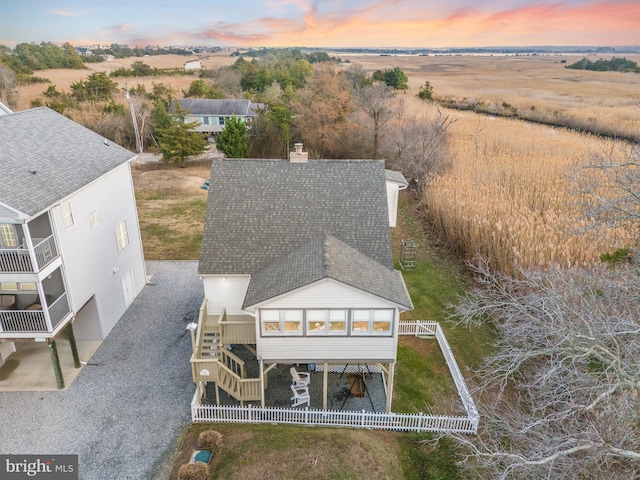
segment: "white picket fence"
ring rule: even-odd
[[[432,432],[476,434],[479,422],[479,414],[450,348],[443,331],[438,322],[432,321],[412,321],[399,323],[399,335],[434,336],[442,351],[467,415],[463,416],[445,416],[418,414],[358,412],[354,411],[334,411],[330,410],[285,408],[246,406],[224,406],[200,404],[197,390],[191,404],[192,422],[232,423],[268,423],[346,427],[417,432]]]
[[[477,420],[460,416],[442,416],[418,414],[384,413],[324,410],[306,408],[302,409],[289,408],[261,407],[249,405],[243,407],[233,406],[201,405],[198,401],[196,392],[192,401],[192,422],[231,423],[258,423],[285,424],[342,427],[419,432],[439,432],[473,434],[477,433]]]

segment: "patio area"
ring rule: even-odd
[[[329,372],[327,382],[328,393],[327,400],[327,409],[337,411],[341,410],[350,411],[385,412],[386,396],[381,373],[368,373],[365,366],[361,365],[364,375],[366,390],[363,396],[355,396],[355,387],[350,393],[349,373],[337,373]],[[323,382],[324,372],[318,372],[310,370],[307,364],[292,365],[280,364],[275,368],[269,371],[267,375],[267,388],[265,392],[265,407],[291,407],[292,392],[290,387],[292,382],[290,371],[291,366],[295,366],[297,372],[310,372],[309,392],[310,396],[310,408],[323,409]],[[248,377],[257,378],[259,374],[259,365],[254,355],[242,345],[232,345],[232,352],[246,362],[247,373]],[[201,400],[203,404],[210,403],[215,404],[215,383],[208,383],[206,391],[206,399]],[[237,400],[220,390],[220,405],[240,405]]]

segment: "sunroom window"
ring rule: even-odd
[[[347,315],[347,310],[306,310],[306,335],[346,335]]]
[[[285,309],[281,310],[275,309],[260,310],[261,327],[262,335],[267,336],[303,336],[390,336],[393,332],[395,309]]]
[[[302,335],[303,329],[303,310],[261,310],[261,315],[262,331],[263,335],[291,336]]]
[[[394,313],[393,309],[353,309],[352,314],[351,334],[356,335],[388,335],[392,334],[392,330]]]

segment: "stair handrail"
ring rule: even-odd
[[[235,373],[240,376],[241,380],[246,378],[246,372],[245,361],[240,358],[227,349],[228,348],[221,347],[220,352],[222,363]]]

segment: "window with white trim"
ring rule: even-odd
[[[346,335],[347,329],[347,310],[343,309],[339,310],[305,310],[306,322],[306,335]]]
[[[129,239],[128,235],[126,219],[117,225],[115,229],[117,244],[118,252],[121,252],[129,243]]]
[[[390,335],[392,331],[394,312],[392,309],[354,309],[352,312],[351,333],[354,335]]]
[[[291,309],[293,310],[261,310],[260,316],[262,327],[262,334],[266,336],[301,336],[303,333],[303,310]]]
[[[260,309],[260,315],[262,336],[391,336],[393,332],[395,309],[285,309],[281,310],[273,309]]]
[[[0,247],[9,248],[14,248],[18,246],[18,242],[15,227],[11,224],[0,224]]]
[[[63,221],[65,228],[67,229],[71,228],[74,224],[74,220],[73,215],[71,204],[70,202],[64,202],[61,206]]]
[[[21,291],[36,291],[37,289],[36,283],[30,282],[21,282],[19,286]]]
[[[99,218],[98,214],[97,209],[94,209],[89,212],[89,216],[90,226],[92,229],[96,227],[97,226],[99,222]]]
[[[2,282],[1,286],[1,290],[4,291],[18,291],[18,284],[15,282]]]
[[[204,125],[211,125],[211,117],[207,116],[203,116],[202,118],[201,116],[201,123]]]

